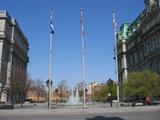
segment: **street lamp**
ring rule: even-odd
[[[108,93],[108,98],[110,103],[110,107],[112,107],[112,97],[111,93]]]

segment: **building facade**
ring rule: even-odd
[[[95,82],[92,82],[88,85],[87,90],[87,94],[90,95],[94,94],[96,92],[95,89],[96,86],[99,86],[98,82],[94,81]]]
[[[127,60],[126,56],[127,48],[126,44],[127,40],[127,30],[130,25],[129,23],[124,23],[120,28],[120,33],[117,34],[117,50],[118,58],[117,56],[118,60],[118,75],[119,79],[118,79],[121,84],[123,81],[123,80],[127,79],[128,72],[127,69]]]
[[[0,101],[3,102],[10,102],[14,103],[16,102],[20,102],[24,101],[26,92],[26,84],[27,64],[29,61],[28,53],[29,47],[28,41],[26,37],[24,35],[15,19],[10,17],[6,10],[0,10]]]
[[[130,24],[123,24],[121,28],[120,27],[120,31],[117,35],[117,46],[118,66],[119,82],[122,83],[127,78],[127,74],[131,72],[138,71],[140,71],[144,69],[148,69],[152,70],[157,73],[160,74],[160,0],[146,0],[144,1],[145,5],[145,8],[135,20]]]

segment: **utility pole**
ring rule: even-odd
[[[87,108],[86,107],[86,97],[85,84],[85,75],[86,77],[85,70],[85,61],[84,54],[85,56],[84,45],[84,25],[83,21],[84,23],[83,18],[83,10],[81,7],[81,29],[82,43],[82,76],[83,90],[83,109]]]
[[[117,85],[117,107],[119,107],[119,86],[118,73],[118,62],[117,49],[117,24],[116,20],[115,11],[113,11],[113,21],[114,33],[115,47],[114,51],[115,53],[115,70]]]

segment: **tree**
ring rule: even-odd
[[[108,99],[107,98],[109,92],[109,88],[107,84],[101,86],[98,96],[96,97],[99,98],[100,101],[104,102]],[[97,93],[96,92],[96,94],[97,94]]]
[[[21,104],[25,101],[26,97],[26,88],[27,90],[26,81],[26,72],[24,70],[20,69],[15,69],[14,67],[14,70],[12,74],[11,81],[11,86],[10,90],[11,96],[11,102],[14,103],[21,103]]]
[[[27,87],[28,99],[29,99],[33,101],[39,101],[37,102],[44,101],[47,95],[45,84],[43,80],[39,79],[33,80],[30,78],[28,78],[27,81],[27,85],[28,89]]]
[[[159,96],[160,94],[160,76],[157,74],[149,70],[144,70],[140,72],[135,72],[131,73],[128,75],[128,79],[124,82],[125,95],[128,96],[135,96],[133,95],[141,96],[145,96],[143,97],[150,96]]]
[[[38,79],[36,79],[36,83],[37,95],[37,101],[44,101],[44,100],[46,93],[45,85],[43,81],[44,80]]]
[[[109,79],[107,82],[108,90],[109,93],[111,93],[111,96],[114,97],[117,95],[117,86],[115,82],[113,80]]]
[[[106,84],[104,84],[99,88],[101,89],[93,94],[95,95],[92,95],[92,99],[97,101],[106,102],[107,101],[109,96],[107,95],[110,94],[112,98],[116,96],[116,84],[113,80],[109,79]]]
[[[26,87],[26,92],[27,92],[32,89],[34,82],[34,80],[30,77],[29,73],[27,76]]]
[[[66,80],[61,80],[58,86],[58,89],[61,102],[62,101],[64,101],[64,99],[66,96],[66,94],[68,90],[68,88]]]

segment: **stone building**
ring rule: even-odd
[[[29,61],[28,53],[29,47],[28,41],[21,30],[17,22],[14,18],[11,18],[7,12],[8,11],[2,10],[0,10],[0,101],[3,102],[10,102],[14,103],[17,102],[21,102],[25,100],[26,88],[26,80],[27,68],[27,64]]]
[[[127,77],[128,72],[127,71],[127,65],[126,52],[126,48],[127,34],[127,30],[130,24],[128,23],[124,23],[120,28],[120,33],[117,34],[118,41],[117,42],[117,46],[118,62],[118,74],[120,83],[122,83],[124,79],[128,78]]]
[[[144,69],[150,69],[159,74],[160,74],[160,0],[146,0],[144,1],[145,5],[145,8],[135,20],[130,24],[123,24],[121,28],[120,27],[120,31],[117,35],[117,47],[118,55],[117,53],[118,59],[118,70],[119,82],[122,83],[127,78],[127,74],[131,72],[138,71],[140,71]]]

